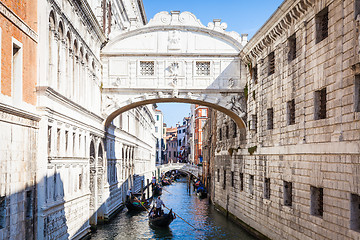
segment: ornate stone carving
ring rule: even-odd
[[[245,112],[246,114],[246,105],[245,96],[241,95],[239,96],[232,96],[230,100],[227,101],[227,106],[229,106],[229,109],[234,112],[238,114],[239,116],[244,114]]]
[[[175,30],[174,31],[170,31],[169,33],[168,42],[168,49],[171,50],[179,50],[181,49],[180,40],[180,32]]]
[[[231,88],[229,89],[233,88],[234,84],[235,84],[235,80],[233,78],[229,78],[231,79],[228,79],[228,88]]]

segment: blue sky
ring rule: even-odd
[[[209,0],[143,0],[146,14],[148,21],[157,13],[163,11],[170,11],[175,10],[192,12],[205,26],[214,19],[220,19],[228,25],[227,31],[235,31],[240,34],[245,33],[249,34],[249,40],[256,32],[267,20],[281,4],[283,0]],[[190,104],[172,103],[163,103],[158,105],[158,107],[164,114],[165,121],[168,127],[175,126],[177,122],[182,121],[183,117],[188,116],[190,111]]]

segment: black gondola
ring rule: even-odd
[[[125,204],[128,210],[131,211],[144,211],[150,208],[152,200],[152,197],[148,199],[143,202],[140,203],[139,201],[141,201],[141,193],[139,196],[133,197],[125,202]]]
[[[161,215],[162,216],[151,216],[153,215],[154,207],[149,214],[149,224],[154,227],[168,227],[173,220],[174,218],[175,220],[175,216],[172,212],[172,208],[169,213]]]
[[[158,196],[162,195],[162,189],[158,184],[156,185],[155,186],[152,191],[153,191],[153,196]]]

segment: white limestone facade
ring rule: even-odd
[[[100,1],[54,1],[50,0],[38,4],[39,20],[39,40],[38,67],[39,71],[37,89],[37,112],[40,116],[38,135],[39,143],[37,149],[37,207],[38,211],[37,239],[80,239],[89,233],[91,225],[95,226],[100,222],[106,220],[122,206],[128,188],[132,183],[133,174],[145,175],[150,180],[155,164],[154,111],[151,106],[146,106],[123,113],[123,123],[118,122],[105,127],[106,116],[102,115],[101,104],[102,84],[102,64],[100,60],[100,51],[113,31],[125,31],[130,20],[123,16],[125,20],[117,26],[111,25],[115,22],[112,18],[108,6],[112,4],[123,4],[123,1],[103,1],[104,5],[100,5]],[[133,1],[127,1],[124,14],[136,14],[130,12],[142,8],[142,1],[138,7],[133,8]],[[146,23],[146,19],[138,19],[139,24]],[[105,21],[99,22],[99,14],[104,17]]]

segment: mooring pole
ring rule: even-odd
[[[150,197],[149,192],[149,187],[150,189],[149,182],[151,180],[147,179],[147,198],[149,198]]]
[[[143,196],[144,192],[143,194],[144,184],[144,180],[141,180],[141,200],[144,200]]]

